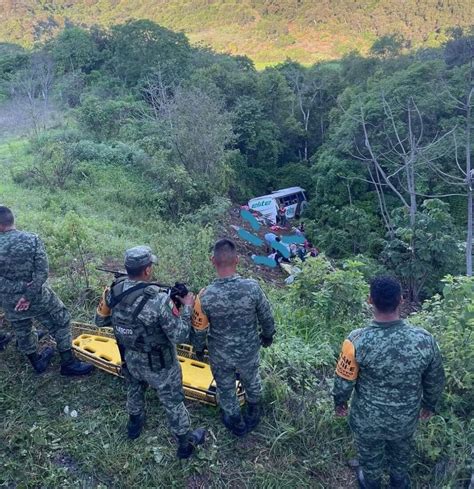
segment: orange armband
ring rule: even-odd
[[[106,296],[110,289],[108,286],[104,291],[102,295],[96,310],[97,315],[104,318],[106,317],[110,317],[112,313],[112,312],[111,308],[107,305],[106,300]]]
[[[357,379],[359,371],[359,366],[356,359],[355,350],[354,344],[350,340],[346,339],[343,343],[336,369],[336,374],[340,377],[346,380],[353,381]]]
[[[208,318],[204,312],[203,312],[199,293],[195,300],[194,309],[192,315],[192,325],[197,331],[202,331],[208,328],[209,322]]]

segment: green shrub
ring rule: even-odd
[[[310,339],[318,334],[318,330],[326,330],[328,336],[338,343],[348,331],[361,325],[368,317],[368,307],[366,301],[368,294],[368,286],[359,270],[360,264],[355,261],[347,261],[341,269],[335,268],[328,259],[321,255],[314,259],[309,259],[302,265],[302,271],[290,287],[287,298],[296,310],[295,314],[306,318],[302,328],[306,337]],[[311,323],[305,322],[311,318]]]
[[[267,375],[278,377],[282,381],[295,392],[303,392],[316,386],[322,379],[321,369],[326,369],[333,366],[334,358],[334,353],[328,343],[313,344],[309,344],[299,337],[296,336],[286,335],[284,331],[276,336],[272,347],[263,352],[263,360],[262,365]]]
[[[445,401],[446,405],[453,408],[458,415],[471,417],[474,409],[474,350],[473,346],[474,334],[474,278],[447,276],[444,280],[443,296],[437,295],[424,303],[422,310],[409,318],[412,322],[427,329],[435,335],[444,357],[447,379],[446,396]]]

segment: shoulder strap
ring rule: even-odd
[[[112,308],[119,304],[122,300],[131,294],[135,292],[143,289],[149,286],[151,284],[144,282],[140,282],[124,291],[123,291],[116,295],[115,292],[115,288],[123,282],[123,279],[120,283],[115,282],[111,288],[110,302],[109,306]]]
[[[139,315],[150,298],[152,297],[153,293],[148,292],[150,291],[145,291],[142,299],[138,305],[135,309],[132,317],[134,322],[136,320]]]

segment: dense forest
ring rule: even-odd
[[[405,38],[404,49],[439,46],[449,38],[448,28],[455,25],[466,28],[472,24],[474,8],[470,0],[404,0],[402,7],[397,0],[356,0],[323,1],[305,0],[173,0],[169,1],[137,0],[20,0],[0,0],[0,39],[21,44],[47,39],[69,25],[109,27],[129,20],[148,19],[173,30],[186,32],[192,42],[211,46],[215,51],[249,56],[260,65],[281,62],[288,58],[307,63],[328,59],[337,59],[355,49],[365,54],[377,38],[397,32]]]
[[[408,51],[402,35],[384,34],[373,42],[366,57],[352,51],[339,59],[306,66],[290,60],[259,71],[248,57],[220,54],[208,48],[192,46],[186,36],[143,19],[105,28],[68,26],[55,37],[27,49],[15,44],[0,44],[0,200],[17,211],[19,226],[42,234],[51,260],[52,284],[77,318],[89,320],[107,278],[94,269],[98,264],[119,264],[125,248],[143,242],[158,250],[160,279],[185,281],[194,291],[207,284],[214,276],[207,256],[214,237],[229,233],[228,210],[258,195],[295,184],[306,188],[311,203],[303,218],[310,239],[322,250],[321,257],[307,263],[291,287],[267,287],[279,328],[278,340],[263,358],[267,417],[262,429],[247,442],[227,441],[206,407],[194,407],[192,415],[211,425],[218,438],[191,465],[181,469],[172,458],[171,444],[161,440],[165,425],[140,441],[139,450],[119,439],[122,394],[115,379],[99,374],[78,389],[47,378],[39,388],[12,352],[1,365],[0,392],[15,392],[15,396],[0,394],[0,408],[16,417],[0,423],[0,432],[7,441],[0,453],[0,484],[19,481],[32,487],[161,487],[174,483],[176,487],[344,487],[354,478],[345,461],[354,453],[346,423],[333,418],[330,388],[336,354],[346,333],[368,319],[367,280],[376,273],[391,272],[402,280],[411,321],[434,333],[446,358],[448,385],[440,414],[419,430],[414,487],[465,487],[470,476],[469,465],[474,381],[472,340],[474,288],[472,278],[472,109],[474,102],[474,31],[451,28],[443,45]],[[81,417],[75,422],[62,416],[55,425],[50,420],[73,398]],[[241,272],[259,277],[259,269],[246,263]],[[100,441],[83,433],[100,433]]]
[[[3,45],[0,60],[2,97],[26,109],[10,117],[28,117],[33,128],[34,165],[16,173],[15,181],[61,189],[91,178],[91,173],[107,165],[113,174],[120,165],[147,186],[140,198],[167,219],[177,219],[211,204],[220,209],[224,198],[244,204],[248,198],[290,185],[305,186],[312,203],[308,215],[310,237],[331,257],[339,259],[360,254],[369,266],[393,271],[402,279],[410,299],[415,302],[436,292],[444,274],[462,272],[468,219],[468,199],[472,199],[470,160],[472,113],[472,64],[473,36],[456,28],[442,49],[425,49],[403,56],[398,36],[384,36],[373,44],[369,58],[351,54],[336,62],[324,62],[307,68],[291,60],[258,73],[248,58],[217,54],[207,49],[191,47],[186,37],[145,20],[115,26],[109,31],[73,27],[31,52],[13,45]]]

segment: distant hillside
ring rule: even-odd
[[[183,30],[193,42],[212,46],[215,50],[247,55],[258,63],[269,63],[281,61],[288,57],[304,62],[335,58],[355,49],[364,53],[375,39],[385,34],[400,33],[415,46],[436,46],[445,39],[445,29],[455,26],[466,27],[474,21],[474,2],[470,0],[375,0],[200,0],[0,0],[0,40],[24,44],[49,36],[68,23],[108,26],[132,19],[147,18],[173,30]]]

